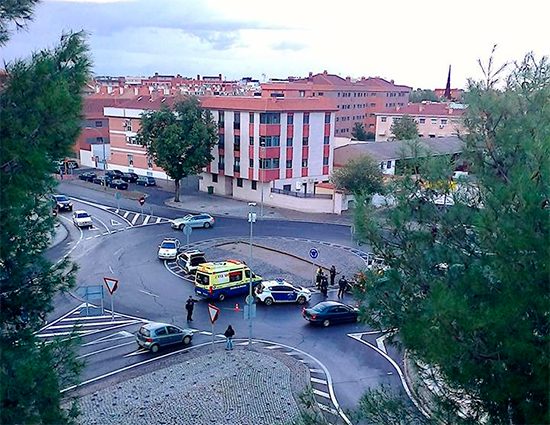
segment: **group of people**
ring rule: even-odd
[[[224,335],[226,338],[226,350],[233,350],[233,339],[235,332],[230,324],[224,333]],[[187,312],[187,322],[193,321],[192,316],[194,308],[194,304],[198,301],[194,299],[190,295],[186,303],[185,308]]]
[[[318,268],[316,274],[316,285],[323,295],[323,296],[327,297],[328,295],[329,277],[330,279],[330,285],[333,286],[335,285],[335,279],[337,274],[338,274],[334,265],[333,264],[329,270],[329,276],[328,278],[321,267]],[[343,299],[348,286],[348,281],[346,280],[344,275],[342,275],[338,282],[338,286],[339,288],[337,297],[339,299]]]

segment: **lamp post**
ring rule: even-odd
[[[250,235],[249,244],[250,248],[249,257],[249,294],[247,298],[249,328],[248,349],[252,348],[251,347],[252,341],[252,311],[254,303],[253,293],[252,274],[252,262],[253,256],[252,252],[253,228],[253,224],[256,220],[256,214],[253,209],[257,206],[255,202],[249,202],[248,205],[250,208],[248,214],[248,220],[250,224]]]

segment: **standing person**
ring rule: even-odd
[[[226,350],[232,350],[233,348],[233,341],[232,341],[234,334],[235,336],[235,332],[233,329],[231,325],[230,324],[224,333],[225,338],[226,336]]]
[[[321,267],[318,267],[316,274],[316,284],[317,288],[319,288],[321,287],[321,283],[323,274],[323,271]]]
[[[334,265],[332,265],[329,272],[330,276],[330,285],[333,286],[335,285],[335,279],[336,273],[337,275],[336,269]]]
[[[328,296],[328,279],[326,275],[324,275],[322,276],[321,285],[321,292],[325,298],[326,297]]]
[[[348,285],[348,283],[343,274],[338,283],[339,287],[338,293],[337,297],[340,299],[343,299],[344,297],[345,292]]]
[[[187,321],[193,321],[192,316],[194,308],[194,303],[197,301],[193,299],[190,295],[186,303],[185,308],[187,311]]]

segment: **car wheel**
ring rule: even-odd
[[[322,323],[323,326],[326,327],[330,326],[330,321],[329,319],[325,319]]]
[[[211,227],[211,224],[209,222],[205,222],[207,223],[204,223],[204,228],[206,229]]]
[[[178,227],[179,232],[180,231],[183,231],[184,225],[182,224],[181,223]]]
[[[304,296],[299,296],[301,297],[298,297],[297,302],[299,305],[300,303],[300,305],[305,303],[306,301],[305,297]]]
[[[218,297],[219,301],[224,301],[225,297],[225,294],[224,293],[220,293]]]
[[[158,344],[155,344],[150,347],[150,351],[153,353],[157,353],[158,352],[160,347],[159,346]]]
[[[273,298],[269,297],[267,297],[264,301],[265,304],[269,306],[270,305],[272,305],[274,301]]]
[[[182,342],[183,342],[184,345],[189,345],[191,341],[192,337],[188,335],[184,337]]]

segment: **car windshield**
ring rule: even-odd
[[[311,309],[317,312],[322,312],[326,310],[327,306],[324,304],[318,304],[311,308]]]
[[[139,331],[140,334],[146,337],[149,337],[150,336],[150,332],[147,328],[143,327],[141,327]]]
[[[69,200],[68,199],[66,196],[62,195],[57,195],[56,198],[57,202],[58,201],[64,202]]]
[[[89,218],[90,216],[89,214],[85,212],[81,212],[76,214],[77,218]]]
[[[197,283],[198,283],[205,286],[209,284],[209,276],[201,273],[197,273],[196,278]]]
[[[176,248],[176,244],[173,242],[163,242],[161,246],[161,248],[168,249],[174,249]]]

